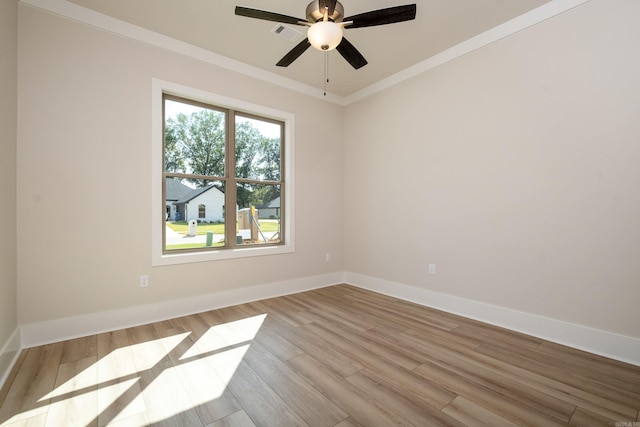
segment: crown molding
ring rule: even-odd
[[[390,76],[345,97],[330,93],[325,96],[316,88],[196,46],[108,16],[65,0],[19,0],[20,4],[29,6],[127,38],[158,47],[254,78],[287,88],[306,95],[344,106],[358,101],[480,48],[579,6],[592,0],[553,0],[539,7],[456,45],[417,64]]]
[[[417,64],[395,74],[383,79],[344,98],[344,106],[353,103],[411,78],[487,45],[551,18],[592,0],[553,0],[541,6],[515,18],[456,45]]]
[[[100,13],[65,0],[19,0],[21,4],[45,11],[79,23],[123,37],[157,47],[241,74],[287,88],[309,96],[339,104],[343,104],[343,97],[327,92],[326,97],[319,89],[219,54],[156,32]]]

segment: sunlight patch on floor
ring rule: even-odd
[[[142,343],[132,345],[114,350],[94,364],[78,374],[40,399],[40,401],[61,396],[87,388],[95,386],[99,383],[103,383],[130,375],[134,375],[137,372],[149,369],[157,364],[175,348],[190,332],[184,333]],[[131,359],[132,353],[136,361],[135,366]]]
[[[266,313],[210,327],[203,335],[187,348],[185,340],[193,332],[184,332],[115,349],[97,361],[95,356],[61,364],[58,369],[55,388],[38,400],[39,407],[25,410],[0,425],[7,426],[21,421],[32,422],[41,425],[46,414],[46,425],[63,422],[66,427],[90,425],[97,420],[99,426],[123,423],[127,425],[144,425],[170,419],[201,405],[213,402],[223,395],[264,321]]]
[[[198,340],[185,354],[181,356],[181,360],[217,351],[232,346],[253,340],[261,327],[267,314],[262,314],[210,327],[208,331],[204,334]]]
[[[98,402],[99,425],[106,425],[100,420],[105,419],[109,420],[109,424],[115,423],[137,414],[146,412],[146,406],[141,391],[139,383],[139,378],[132,379],[116,383],[105,387],[101,385],[98,390]],[[130,400],[126,398],[121,406],[116,403],[125,395],[130,393],[134,396]]]

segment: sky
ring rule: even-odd
[[[280,138],[280,126],[272,123],[241,117],[236,117],[236,121],[248,121],[255,127],[259,129],[262,135],[269,138]],[[170,100],[167,100],[165,104],[165,112],[167,117],[176,117],[180,112],[188,115],[203,108]]]

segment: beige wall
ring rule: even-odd
[[[0,6],[0,152],[0,199],[2,208],[0,226],[0,377],[2,376],[3,360],[2,349],[17,328],[16,228],[16,162],[17,116],[16,106],[17,98],[17,1],[1,1]]]
[[[19,7],[19,136],[17,181],[19,324],[26,324],[137,306],[344,270],[639,338],[640,324],[637,313],[640,241],[640,175],[638,169],[640,127],[638,29],[632,18],[640,12],[636,0],[593,1],[437,68],[362,101],[344,108],[26,7]],[[296,114],[296,254],[152,268],[150,252],[151,79],[155,77]],[[151,287],[139,288],[138,276],[150,272]],[[16,262],[11,244],[1,262]],[[437,275],[426,274],[429,262],[437,265]],[[319,126],[316,117],[325,117],[330,126]],[[11,200],[12,187],[1,187]],[[324,253],[332,252],[332,262],[325,262]]]
[[[439,67],[347,108],[345,119],[345,267],[347,271],[640,338],[640,259],[640,84],[640,53],[638,49],[640,2],[633,0],[595,0]],[[428,263],[436,264],[437,275],[426,274]]]
[[[341,107],[156,48],[107,33],[28,7],[19,7],[19,124],[20,142],[18,150],[19,321],[26,324],[213,293],[220,291],[342,271],[342,124]],[[151,157],[151,90],[153,77],[296,114],[296,250],[294,254],[151,268]],[[150,287],[138,287],[139,274],[150,273]],[[334,126],[320,127],[317,118],[323,117]],[[325,262],[325,252],[332,252],[332,262]]]

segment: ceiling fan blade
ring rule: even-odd
[[[235,15],[241,16],[264,20],[282,23],[297,25],[303,25],[307,20],[293,17],[272,12],[243,7],[241,6],[236,6],[235,11]]]
[[[325,8],[328,9],[328,16],[329,16],[333,15],[337,1],[338,0],[319,0],[319,4],[320,12],[323,13]]]
[[[344,58],[348,62],[352,65],[354,69],[358,69],[364,66],[369,62],[365,59],[362,55],[350,42],[343,37],[341,43],[335,48]]]
[[[358,28],[389,24],[411,20],[415,19],[416,11],[416,5],[414,4],[399,6],[367,12],[349,17],[343,19],[346,21],[352,21],[354,22],[345,28]]]
[[[276,65],[282,67],[286,67],[294,61],[308,49],[311,45],[307,38],[306,38],[298,44],[281,59]]]

